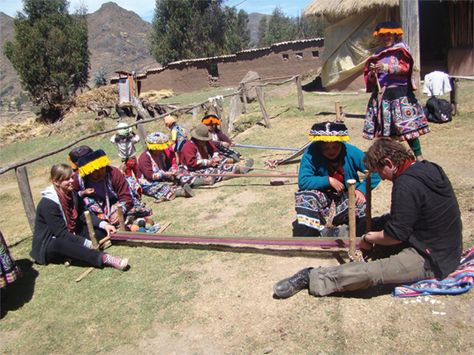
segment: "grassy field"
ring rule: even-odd
[[[187,248],[180,249],[121,246],[112,246],[111,253],[130,258],[132,268],[124,273],[109,269],[96,270],[80,283],[73,282],[86,268],[77,266],[50,265],[46,266],[32,265],[28,258],[31,236],[18,193],[14,172],[0,175],[0,228],[10,245],[12,254],[27,271],[25,277],[13,284],[6,294],[7,301],[2,303],[1,337],[0,352],[18,354],[95,353],[118,354],[141,353],[211,354],[258,353],[286,354],[293,353],[330,354],[391,353],[469,353],[473,346],[473,293],[452,297],[443,296],[404,300],[392,298],[384,289],[336,297],[314,298],[303,292],[285,301],[272,299],[272,284],[305,266],[334,265],[338,262],[329,254],[321,253],[308,256],[252,253],[235,253]],[[196,197],[157,204],[146,198],[159,222],[173,222],[166,233],[226,236],[290,236],[294,212],[293,194],[297,190],[296,179],[283,186],[270,186],[268,178],[241,178],[227,181],[208,188],[196,190]],[[239,127],[250,127],[235,137],[237,143],[291,147],[299,147],[305,143],[308,131],[313,122],[334,119],[334,101],[340,101],[348,113],[363,114],[368,95],[320,95],[305,92],[305,112],[298,111],[295,86],[289,85],[266,90],[267,110],[272,118],[270,130],[256,123],[260,118],[258,105],[252,104],[247,115],[240,117]],[[425,158],[443,166],[452,182],[462,211],[465,247],[474,246],[474,168],[470,159],[474,151],[472,136],[474,117],[474,86],[464,84],[461,95],[461,113],[449,124],[432,126],[432,132],[421,139]],[[35,136],[1,146],[0,166],[57,148],[89,132],[115,126],[114,120],[96,121],[92,115],[69,116],[60,124],[40,128]],[[28,169],[35,202],[39,201],[41,191],[46,185],[50,164],[65,161],[65,152],[52,157],[29,165]],[[382,182],[374,192],[374,215],[387,212],[390,204],[390,183]],[[240,152],[255,159],[256,172],[264,172],[264,160],[286,156],[284,152],[246,149]],[[363,119],[347,118],[352,143],[365,150],[371,143],[361,138]],[[215,90],[170,98],[169,102],[184,104],[198,102],[221,93]],[[117,162],[116,152],[106,136],[84,142],[95,148],[101,147]],[[146,131],[165,130],[160,122],[146,126]],[[282,167],[277,170],[296,172],[297,164]],[[180,122],[191,125],[191,115],[182,115]]]

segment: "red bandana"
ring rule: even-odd
[[[414,159],[407,159],[399,165],[397,170],[394,174],[395,178],[396,177],[400,176],[403,172],[415,163],[417,161]]]

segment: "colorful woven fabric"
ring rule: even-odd
[[[8,249],[7,245],[3,236],[0,231],[0,288],[2,288],[13,282],[22,275],[21,270],[16,266],[15,262],[11,256]]]
[[[461,263],[457,270],[451,273],[449,276],[442,280],[431,279],[419,281],[411,285],[405,285],[395,288],[392,295],[396,297],[414,297],[422,295],[453,295],[465,293],[474,287],[474,247],[464,252],[461,259]]]

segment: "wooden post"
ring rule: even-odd
[[[243,102],[242,109],[242,113],[245,114],[246,114],[247,110],[247,95],[245,83],[241,83],[240,85],[242,101]]]
[[[239,95],[233,95],[230,100],[230,104],[228,120],[228,132],[230,133],[233,131],[234,127],[234,123],[235,121],[239,116],[241,112],[240,104],[240,100],[238,96]]]
[[[408,44],[414,61],[413,77],[418,88],[420,85],[420,57],[419,34],[419,1],[407,0],[399,0],[400,14],[401,23],[404,33],[404,42]]]
[[[344,120],[343,121],[342,111],[342,107],[339,101],[336,101],[335,103],[336,121],[337,122],[343,122]]]
[[[122,206],[118,206],[118,207],[117,211],[120,224],[119,226],[119,230],[121,231],[125,231],[125,221],[124,217],[123,208]]]
[[[257,85],[255,87],[257,95],[257,99],[258,99],[261,111],[265,122],[265,126],[266,128],[270,128],[270,124],[268,115],[266,110],[265,105],[262,87]]]
[[[365,176],[366,188],[366,209],[365,213],[366,217],[366,233],[370,232],[372,228],[372,221],[371,206],[372,202],[371,177],[371,173],[367,170],[364,171]]]
[[[90,239],[92,243],[94,249],[98,249],[99,245],[96,238],[95,233],[92,222],[92,219],[89,211],[85,211],[84,213],[89,234]]]
[[[458,86],[458,79],[454,78],[450,78],[452,90],[450,93],[450,102],[452,106],[452,115],[455,116],[458,112],[458,96],[459,98],[458,91],[459,87]]]
[[[350,179],[346,181],[348,185],[349,209],[348,214],[349,212],[349,256],[354,260],[356,253],[356,212],[355,193],[355,189],[356,179]]]
[[[34,233],[35,217],[36,213],[35,209],[35,205],[33,199],[29,182],[27,170],[26,166],[21,166],[15,169],[19,190],[26,216],[28,220],[30,227],[32,233]]]
[[[301,78],[298,74],[295,79],[297,89],[298,103],[298,109],[302,111],[304,111],[304,101],[302,88],[301,79]]]

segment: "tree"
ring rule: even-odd
[[[324,36],[324,30],[327,24],[324,19],[316,16],[303,16],[296,19],[298,30],[298,39],[304,39],[320,37]]]
[[[258,45],[259,47],[263,47],[267,45],[267,41],[266,36],[268,28],[267,17],[268,16],[263,16],[260,20],[258,30]]]
[[[223,0],[156,0],[154,17],[152,23],[152,30],[150,38],[150,51],[157,61],[164,65],[170,62],[178,60],[221,55],[245,48],[249,41],[249,33],[242,28],[249,21],[246,13],[241,11],[237,14],[234,8],[222,7]]]
[[[95,73],[94,78],[94,83],[96,87],[99,87],[107,85],[107,80],[106,75],[107,75],[106,71],[104,67],[102,67]]]
[[[24,7],[23,12],[18,14],[14,21],[14,40],[6,43],[4,51],[6,55],[19,75],[23,87],[30,95],[33,102],[41,107],[41,114],[45,119],[54,121],[62,115],[64,105],[78,89],[86,85],[89,72],[89,54],[87,42],[87,24],[83,8],[74,17],[68,13],[68,0],[23,0]]]
[[[297,35],[297,28],[295,22],[290,18],[284,15],[282,11],[277,7],[273,11],[269,19],[268,23],[268,27],[267,31],[266,38],[267,45],[284,41],[292,40],[296,39]]]

